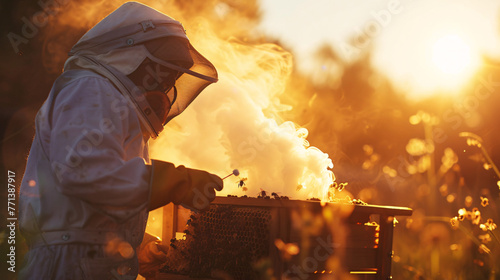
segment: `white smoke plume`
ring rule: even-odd
[[[279,97],[284,93],[286,82],[290,75],[292,64],[291,55],[275,44],[248,45],[232,40],[222,40],[216,37],[207,23],[199,22],[195,34],[188,33],[193,45],[215,65],[219,73],[219,82],[208,87],[190,106],[187,110],[168,125],[163,133],[152,145],[152,157],[195,168],[204,169],[224,177],[234,169],[239,169],[240,176],[226,178],[224,191],[218,195],[226,194],[256,196],[261,189],[298,199],[304,199],[313,197],[325,199],[328,189],[335,179],[331,169],[333,165],[327,154],[314,147],[310,147],[306,139],[308,133],[305,128],[297,128],[293,123],[280,120],[278,116],[281,111],[294,109],[280,103]],[[245,182],[246,192],[237,185],[242,178],[248,178]]]

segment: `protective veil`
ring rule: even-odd
[[[222,182],[219,177],[206,172],[148,159],[147,137],[155,137],[161,132],[164,124],[182,112],[208,84],[218,81],[214,66],[196,51],[189,42],[180,23],[149,7],[135,2],[130,2],[123,5],[105,18],[83,36],[71,51],[63,73],[55,82],[49,96],[36,117],[36,133],[30,152],[20,191],[20,229],[30,248],[18,279],[135,279],[138,272],[136,248],[141,244],[149,211],[171,202],[202,210],[206,205],[192,205],[193,198],[202,186],[210,191],[222,189]],[[154,110],[144,96],[144,91],[127,78],[146,58],[179,73],[175,83],[176,95],[173,89],[167,92],[168,100],[174,101],[164,121],[150,111]],[[188,64],[176,63],[168,57],[168,46],[162,57],[155,57],[144,43],[161,38],[179,38],[185,42],[192,62]]]
[[[119,8],[86,33],[70,51],[71,58],[65,63],[65,70],[83,68],[90,69],[105,76],[112,81],[138,110],[139,117],[149,131],[151,136],[155,137],[162,131],[164,123],[161,123],[152,113],[148,103],[142,97],[141,89],[134,85],[124,76],[131,74],[146,58],[166,67],[184,73],[175,83],[179,93],[167,117],[167,122],[182,112],[197,96],[207,85],[217,81],[217,73],[213,65],[193,48],[189,42],[183,27],[180,23],[159,12],[141,4],[130,1]],[[169,52],[168,47],[163,57],[155,57],[143,44],[159,38],[177,38],[181,40],[186,40],[189,53],[192,63],[190,68],[185,68],[177,64],[167,61]],[[173,89],[168,93],[170,100],[174,99],[174,92]]]

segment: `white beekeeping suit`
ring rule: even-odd
[[[195,209],[205,209],[215,196],[215,190],[222,190],[222,180],[217,176],[206,172],[149,159],[147,142],[150,137],[157,137],[165,124],[184,110],[208,84],[218,81],[214,66],[195,50],[189,42],[180,23],[149,7],[135,2],[128,2],[121,6],[86,33],[72,49],[61,76],[55,82],[49,96],[36,117],[36,133],[30,152],[20,191],[20,229],[29,247],[19,279],[136,279],[138,272],[137,249],[143,238],[148,212],[171,202]]]

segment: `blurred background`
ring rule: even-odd
[[[235,0],[179,1],[142,1],[182,22],[193,44],[213,62],[219,71],[221,82],[208,88],[208,93],[194,103],[193,108],[170,124],[165,139],[152,144],[153,156],[213,171],[221,175],[235,167],[248,166],[248,188],[252,190],[252,175],[267,176],[253,166],[259,164],[260,145],[253,143],[254,153],[230,155],[249,139],[221,135],[250,135],[263,126],[246,127],[255,120],[266,123],[272,120],[271,129],[291,122],[302,140],[317,148],[318,153],[310,156],[323,163],[319,168],[333,172],[336,183],[347,183],[345,190],[351,197],[373,204],[411,207],[415,211],[412,217],[400,219],[395,229],[393,279],[500,279],[500,234],[495,223],[499,222],[500,180],[496,164],[500,163],[500,3],[496,1],[471,1],[383,0],[365,1]],[[16,182],[20,183],[34,131],[34,117],[47,96],[53,82],[60,73],[71,46],[91,27],[125,1],[20,0],[1,2],[0,30],[2,34],[0,96],[2,181],[8,170],[16,172]],[[205,125],[199,116],[213,117],[215,136],[199,147],[212,147],[201,153],[190,151],[197,146],[178,140],[183,135],[196,136]],[[254,187],[274,191],[272,185],[256,178]],[[215,153],[225,154],[215,163],[207,161]],[[222,117],[241,120],[232,124],[221,121]],[[285,188],[295,189],[300,182],[279,189],[286,194]],[[268,176],[278,181],[282,172]],[[249,163],[240,158],[250,155]]]

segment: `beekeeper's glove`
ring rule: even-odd
[[[149,209],[152,210],[165,205],[171,202],[178,204],[195,211],[206,209],[215,197],[215,190],[220,191],[223,189],[223,182],[220,177],[202,170],[192,169],[181,166],[175,167],[172,163],[156,160],[152,160],[151,190],[150,205]]]
[[[168,247],[162,244],[161,240],[157,237],[145,232],[143,240],[137,251],[137,255],[139,264],[139,274],[140,274],[147,279],[154,279],[158,270],[159,270],[161,266],[167,259]]]

